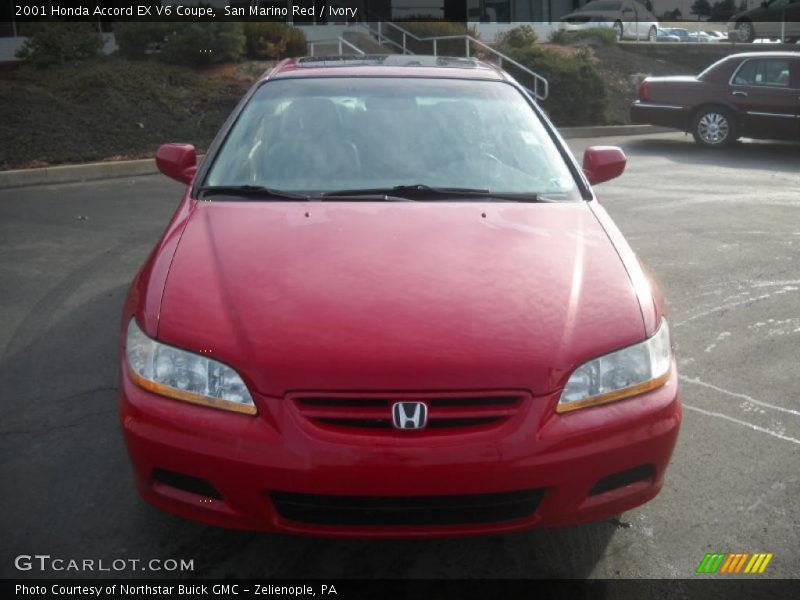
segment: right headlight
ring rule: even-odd
[[[126,356],[131,377],[140,387],[160,395],[183,401],[229,411],[253,415],[258,412],[248,388],[236,371],[226,365],[212,359],[161,343],[145,335],[133,317],[129,323],[126,342]]]
[[[586,362],[574,370],[563,390],[556,409],[560,413],[607,403],[637,395],[664,385],[669,380],[672,358],[672,352],[669,330],[666,320],[662,320],[660,327],[653,336],[642,342]]]

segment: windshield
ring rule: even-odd
[[[553,200],[577,200],[581,197],[573,176],[534,110],[516,88],[504,82],[437,78],[333,77],[273,80],[261,86],[242,111],[209,170],[204,186],[255,186],[310,195],[364,189],[389,189],[398,186],[429,186],[433,188],[475,188],[499,194],[533,194]]]
[[[622,2],[611,0],[595,0],[590,2],[580,9],[580,11],[602,11],[617,12],[621,10],[622,6]]]

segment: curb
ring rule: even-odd
[[[159,172],[153,159],[113,161],[83,164],[57,166],[42,168],[0,171],[0,189],[77,182],[155,174]],[[558,129],[562,136],[566,139],[654,134],[668,132],[673,130],[646,125],[625,125],[622,126],[574,127]]]
[[[158,172],[154,159],[143,159],[141,160],[111,161],[106,162],[57,166],[42,168],[0,171],[0,189],[7,188],[76,182],[141,175],[150,175]]]
[[[564,139],[627,136],[665,133],[677,131],[671,129],[649,125],[623,125],[615,126],[574,127],[559,128],[559,131]]]

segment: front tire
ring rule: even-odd
[[[727,108],[716,106],[710,106],[697,111],[692,123],[692,133],[695,140],[699,145],[709,148],[719,148],[729,146],[737,139],[736,126],[731,112]]]
[[[741,20],[736,25],[736,41],[743,43],[752,43],[756,38],[756,33],[752,22],[745,20]]]

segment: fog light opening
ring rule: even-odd
[[[152,476],[153,482],[168,486],[186,492],[218,500],[223,500],[222,494],[209,482],[203,479],[172,471],[157,468],[153,470]]]
[[[615,473],[602,479],[595,484],[589,492],[589,496],[593,496],[617,489],[641,481],[650,480],[654,478],[655,474],[655,467],[651,464],[644,464],[631,469]]]

